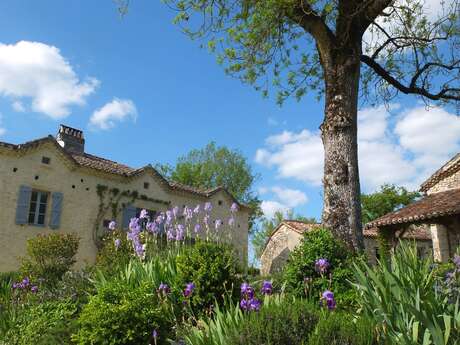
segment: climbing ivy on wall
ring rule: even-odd
[[[101,247],[103,233],[100,229],[100,226],[104,218],[104,216],[110,209],[112,219],[116,219],[120,211],[127,205],[133,203],[137,200],[141,200],[164,205],[169,206],[171,203],[167,201],[149,197],[144,194],[139,194],[139,192],[135,190],[127,190],[121,191],[117,188],[110,188],[106,185],[97,184],[96,190],[99,200],[98,212],[93,229],[93,240],[97,247]],[[119,203],[122,199],[126,202]]]

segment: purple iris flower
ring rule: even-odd
[[[174,218],[177,218],[179,211],[179,207],[177,206],[175,206],[172,210]]]
[[[254,289],[246,282],[244,282],[241,286],[241,294],[245,297],[251,299],[254,297]]]
[[[246,311],[248,308],[248,300],[244,299],[243,298],[240,302],[240,308],[244,311]]]
[[[185,239],[185,232],[184,225],[180,224],[178,224],[176,228],[176,241],[181,241]]]
[[[319,258],[321,259],[317,259],[315,263],[315,269],[318,273],[322,274],[326,273],[330,265],[327,259],[323,258]]]
[[[241,285],[241,294],[246,294],[247,291],[250,287],[249,283],[245,282],[244,281]]]
[[[35,285],[31,287],[31,292],[33,293],[37,293],[38,291],[38,287]]]
[[[142,209],[140,213],[139,218],[145,219],[149,218],[148,211],[146,209]]]
[[[115,221],[111,221],[108,226],[109,230],[115,230],[117,225],[117,223]]]
[[[203,219],[203,220],[207,227],[209,224],[210,216],[207,214],[206,214]]]
[[[174,240],[175,238],[175,236],[172,228],[169,228],[167,232],[167,240],[170,241]]]
[[[194,232],[196,233],[200,232],[201,228],[201,225],[200,224],[196,224],[194,227]]]
[[[235,225],[235,220],[232,216],[231,218],[229,218],[228,224],[231,228],[232,227]]]
[[[335,301],[333,292],[327,290],[323,292],[322,296],[322,300],[325,300],[327,308],[330,310],[332,310],[336,308],[336,301]]]
[[[212,206],[211,202],[206,202],[204,206],[204,210],[207,212],[210,212],[212,210]]]
[[[196,214],[199,214],[201,209],[201,206],[199,204],[194,208],[193,212]]]
[[[455,264],[457,268],[460,268],[460,256],[456,254],[456,256],[455,254],[452,260],[454,264]]]
[[[129,227],[129,228],[131,231],[138,232],[141,230],[140,227],[139,222],[139,218],[133,218],[130,220]]]
[[[195,284],[193,283],[189,283],[185,285],[187,286],[186,287],[183,293],[184,297],[185,297],[187,298],[191,296],[195,288]]]
[[[13,282],[12,289],[14,290],[20,288],[20,283],[16,282],[14,284]]]
[[[238,204],[234,202],[235,203],[232,203],[230,210],[232,213],[236,213],[239,209],[239,208]]]
[[[259,311],[261,306],[261,301],[256,298],[251,298],[249,301],[249,310],[254,311]]]
[[[30,283],[30,281],[28,277],[27,277],[23,279],[22,282],[22,286],[24,287],[28,287]]]
[[[118,250],[121,244],[121,240],[119,239],[115,239],[114,241],[114,245],[117,250]]]
[[[156,329],[154,329],[152,333],[152,337],[156,340],[158,336],[158,333]]]
[[[218,230],[223,224],[222,220],[218,219],[216,220],[215,221],[215,229]]]
[[[159,286],[158,291],[163,294],[167,295],[168,294],[171,292],[170,288],[167,284],[161,283]]]
[[[272,293],[273,287],[271,282],[269,281],[264,281],[262,285],[262,286],[261,290],[262,294],[267,295],[271,295]]]

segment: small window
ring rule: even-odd
[[[149,183],[148,182],[144,182],[144,189],[149,189]]]
[[[32,191],[29,212],[28,223],[32,225],[45,225],[45,219],[47,206],[49,197],[47,192],[36,191]]]
[[[50,163],[50,158],[45,156],[43,156],[42,159],[42,163],[45,164],[49,165]]]
[[[223,203],[222,199],[221,201],[220,199],[218,202],[218,205],[222,205]]]

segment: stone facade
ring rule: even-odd
[[[428,195],[439,192],[460,188],[460,170],[451,175],[446,177],[431,187],[431,188],[427,189],[426,194]]]
[[[56,144],[53,138],[39,140],[37,145],[15,145],[0,143],[0,193],[1,197],[0,218],[0,271],[8,271],[17,269],[19,265],[19,257],[25,255],[26,241],[40,233],[50,233],[56,231],[67,233],[76,233],[80,238],[80,244],[77,256],[77,268],[93,262],[98,251],[93,238],[93,231],[96,227],[100,231],[108,221],[113,219],[113,212],[111,206],[101,215],[100,210],[101,201],[98,192],[98,186],[106,186],[109,190],[115,188],[121,191],[136,191],[146,198],[138,198],[133,202],[129,197],[120,197],[116,219],[118,224],[123,224],[123,207],[130,206],[149,210],[162,211],[175,205],[182,207],[186,205],[194,206],[209,201],[213,204],[213,219],[226,219],[229,215],[229,209],[234,200],[232,196],[223,189],[217,189],[211,193],[198,193],[187,187],[174,187],[161,179],[156,171],[149,167],[138,170],[130,176],[124,174],[110,173],[101,169],[76,163],[64,148]],[[44,225],[18,224],[17,213],[20,206],[20,189],[25,186],[33,191],[42,192],[48,196]],[[242,206],[236,217],[235,227],[230,240],[238,252],[241,262],[247,263],[248,237],[248,224],[249,210]],[[57,193],[63,197],[57,226],[54,230],[51,225],[53,208],[51,197]]]

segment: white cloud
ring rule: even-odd
[[[282,203],[289,207],[295,207],[304,204],[308,201],[306,194],[299,190],[284,188],[279,187],[275,186],[277,187],[272,187],[271,190],[277,197]]]
[[[70,106],[85,104],[86,98],[95,91],[100,81],[93,78],[81,81],[70,64],[61,54],[59,48],[39,42],[21,41],[14,44],[0,44],[0,94],[12,98],[14,109],[22,109],[17,102],[18,100],[31,99],[31,110],[42,113],[52,118],[57,119],[65,117],[70,114]]]
[[[95,128],[106,130],[113,128],[117,122],[121,122],[130,117],[134,122],[137,117],[137,111],[136,107],[132,101],[130,100],[114,98],[113,100],[94,112],[90,119],[90,127]]]
[[[417,107],[410,109],[400,109],[399,105],[395,104],[390,106],[389,111],[399,111],[395,125],[390,125],[388,112],[385,107],[367,108],[358,113],[358,145],[360,174],[362,189],[367,192],[374,190],[384,183],[393,183],[405,186],[412,189],[417,189],[419,184],[460,149],[460,118],[440,108],[433,108],[429,110],[422,107]],[[255,160],[262,165],[276,168],[279,177],[286,178],[294,178],[313,185],[320,185],[323,172],[323,148],[319,133],[311,133],[307,129],[298,133],[285,131],[279,134],[267,138],[265,147],[257,150]]]
[[[318,134],[309,131],[305,129],[299,133],[295,133],[287,131],[282,132],[281,134],[268,137],[266,141],[268,148],[257,149],[255,161],[268,167],[276,166],[279,177],[288,178],[294,178],[316,185],[320,185],[322,178],[323,154],[323,149],[321,140]]]
[[[12,104],[12,108],[17,112],[25,112],[26,110],[26,109],[22,102],[18,101],[14,101]]]
[[[267,201],[262,201],[261,206],[261,208],[266,218],[271,218],[274,216],[275,212],[280,211],[284,213],[289,210],[289,207],[281,203],[276,201],[269,200]]]
[[[0,114],[0,136],[2,136],[6,133],[6,129],[3,126],[3,117],[1,113]]]

